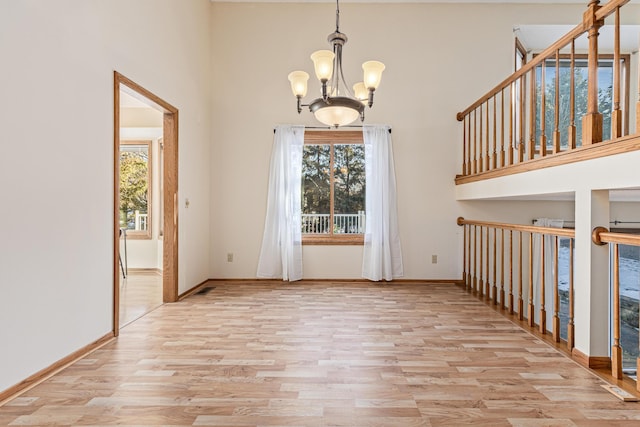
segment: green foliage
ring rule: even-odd
[[[352,214],[365,209],[365,178],[364,145],[359,145],[352,144],[348,145],[339,145],[335,146],[334,162],[334,175],[335,179],[334,188],[334,212],[339,213]]]
[[[330,211],[330,145],[304,145],[302,172],[302,213],[308,214],[313,213],[319,213],[328,214]]]
[[[136,209],[142,213],[147,213],[148,203],[148,158],[147,153],[139,152],[123,151],[120,156],[120,212],[127,218],[123,218],[127,223],[133,220]]]
[[[568,129],[572,122],[570,115],[571,100],[570,96],[571,78],[570,68],[565,63],[561,63],[559,77],[559,122],[558,129],[560,133],[561,149],[568,149]],[[575,110],[574,123],[576,127],[576,145],[581,146],[582,130],[581,118],[587,113],[588,84],[587,75],[586,67],[576,67],[574,71],[575,103]],[[553,132],[555,128],[555,96],[556,76],[555,61],[552,66],[547,63],[545,85],[545,134],[547,142],[547,150],[551,151],[553,147]],[[603,116],[603,140],[609,139],[611,134],[612,85],[598,89],[598,110]],[[536,89],[536,147],[539,147],[541,132],[541,87],[540,83],[541,77],[540,66],[536,71],[536,79],[538,83]],[[601,67],[599,73],[610,73],[610,67]]]
[[[333,172],[334,176],[334,213],[352,214],[364,210],[365,202],[365,182],[364,147],[359,144],[337,144],[333,146],[334,156]],[[331,145],[305,145],[304,149],[302,171],[302,213],[307,214],[313,213],[326,214],[330,213],[331,199],[330,177],[331,165]]]

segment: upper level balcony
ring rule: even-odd
[[[631,15],[624,21],[624,6],[629,0],[612,0],[602,6],[597,0],[590,3],[580,22],[564,36],[539,53],[516,55],[516,71],[456,116],[461,123],[462,153],[460,172],[456,177],[456,195],[458,200],[573,193],[582,188],[599,189],[640,188],[640,175],[635,170],[640,159],[640,122],[638,90],[638,26],[624,24],[638,18]]]

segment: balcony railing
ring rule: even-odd
[[[611,358],[611,375],[617,379],[623,379],[624,362],[634,356],[636,360],[634,372],[636,377],[636,388],[640,392],[640,384],[637,380],[637,374],[640,369],[640,357],[638,357],[638,330],[640,326],[638,320],[638,300],[626,304],[622,304],[620,268],[621,264],[620,245],[640,247],[640,235],[609,232],[605,227],[597,227],[592,234],[594,243],[601,245],[612,244],[612,256],[611,275],[612,289],[611,293],[612,301],[612,335]],[[635,348],[624,347],[621,323],[624,317],[625,323],[634,335],[634,339],[626,341],[635,341],[633,344]],[[638,279],[638,273],[636,268],[636,282]]]
[[[302,214],[302,234],[329,234],[332,230],[334,234],[360,234],[364,233],[365,221],[365,214],[363,210],[355,214],[334,214],[332,223],[330,214]],[[329,224],[333,224],[331,229]]]
[[[623,78],[621,67],[620,36],[620,10],[629,0],[612,0],[602,6],[596,1],[591,1],[581,23],[559,40],[536,56],[486,94],[456,116],[463,126],[462,172],[457,178],[457,184],[537,168],[547,167],[617,153],[616,148],[608,147],[607,152],[589,149],[604,140],[621,143],[617,149],[621,152],[636,148],[624,147],[622,139],[627,122],[623,128],[624,105],[621,101],[621,90]],[[613,78],[611,108],[611,135],[603,135],[603,116],[599,110],[598,69],[599,54],[598,47],[599,30],[610,15],[613,22]],[[576,69],[576,39],[588,35],[588,57],[586,65],[588,74],[588,86],[586,96],[586,114],[577,118],[575,73]],[[568,100],[558,78],[553,77],[550,84],[545,83],[546,71],[555,76],[560,76],[560,55],[568,55],[568,66],[569,89]],[[582,140],[576,142],[577,126],[581,126]],[[640,114],[636,114],[636,136],[640,125]],[[561,115],[568,124],[567,128],[561,127]],[[561,106],[561,96],[568,105]],[[640,98],[635,109],[640,112]],[[548,129],[547,123],[553,122],[552,129]],[[534,160],[540,162],[535,165],[531,164]]]
[[[525,320],[530,327],[537,326],[541,335],[551,333],[553,341],[558,342],[564,341],[570,352],[574,346],[573,262],[575,230],[467,220],[459,218],[457,224],[464,227],[464,243],[463,282],[466,289],[507,311],[521,320]],[[548,283],[547,268],[552,270],[552,283]],[[550,312],[551,326],[547,326],[547,312]]]
[[[574,321],[574,259],[575,233],[573,229],[566,229],[469,220],[458,217],[458,225],[463,226],[464,243],[463,272],[462,282],[466,290],[524,323],[544,337],[556,343],[563,343],[569,355],[574,350],[576,333],[586,333]],[[638,304],[637,287],[633,292],[634,297],[623,296],[621,283],[637,283],[640,278],[640,269],[637,260],[620,256],[620,245],[640,247],[640,235],[609,232],[606,228],[598,227],[593,232],[593,243],[603,245],[608,243],[612,245],[611,281],[611,354],[610,358],[611,376],[618,380],[635,382],[634,387],[640,392],[637,372],[640,367],[638,343]],[[634,263],[625,269],[626,278],[620,275],[622,263]]]

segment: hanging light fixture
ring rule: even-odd
[[[336,0],[336,30],[328,36],[328,41],[333,47],[333,51],[327,50],[319,50],[310,55],[314,65],[316,77],[320,80],[322,87],[322,96],[314,100],[309,104],[303,104],[302,99],[307,93],[307,83],[310,75],[303,71],[295,71],[289,74],[288,78],[294,95],[297,99],[297,107],[298,113],[302,112],[302,107],[308,107],[318,121],[327,125],[337,127],[349,124],[359,118],[364,121],[365,104],[372,108],[374,91],[378,88],[382,73],[385,68],[383,63],[376,61],[367,61],[362,66],[364,73],[364,81],[354,84],[352,93],[345,81],[342,68],[342,49],[347,40],[347,36],[339,31],[339,0]]]

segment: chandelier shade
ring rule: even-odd
[[[298,97],[298,96],[302,97],[306,96],[308,87],[307,84],[309,77],[308,73],[301,71],[294,71],[289,74],[288,78],[291,84],[291,86],[294,96]]]
[[[297,109],[300,114],[303,107],[308,107],[318,121],[329,126],[337,127],[347,125],[359,119],[363,122],[364,118],[365,105],[372,107],[374,92],[379,86],[385,66],[381,61],[367,61],[362,65],[363,73],[363,81],[353,85],[353,94],[345,80],[342,65],[342,49],[347,40],[347,36],[339,31],[339,0],[336,0],[336,30],[327,37],[334,50],[318,50],[311,54],[316,78],[321,82],[321,97],[317,98],[308,104],[302,104],[302,98],[306,96],[309,74],[303,71],[295,71],[289,74],[288,78],[291,84],[292,91],[297,100]]]
[[[318,121],[326,125],[336,127],[343,126],[352,123],[364,114],[364,105],[358,100],[346,97],[331,97],[326,100],[319,98],[313,101],[309,106],[310,110]]]

